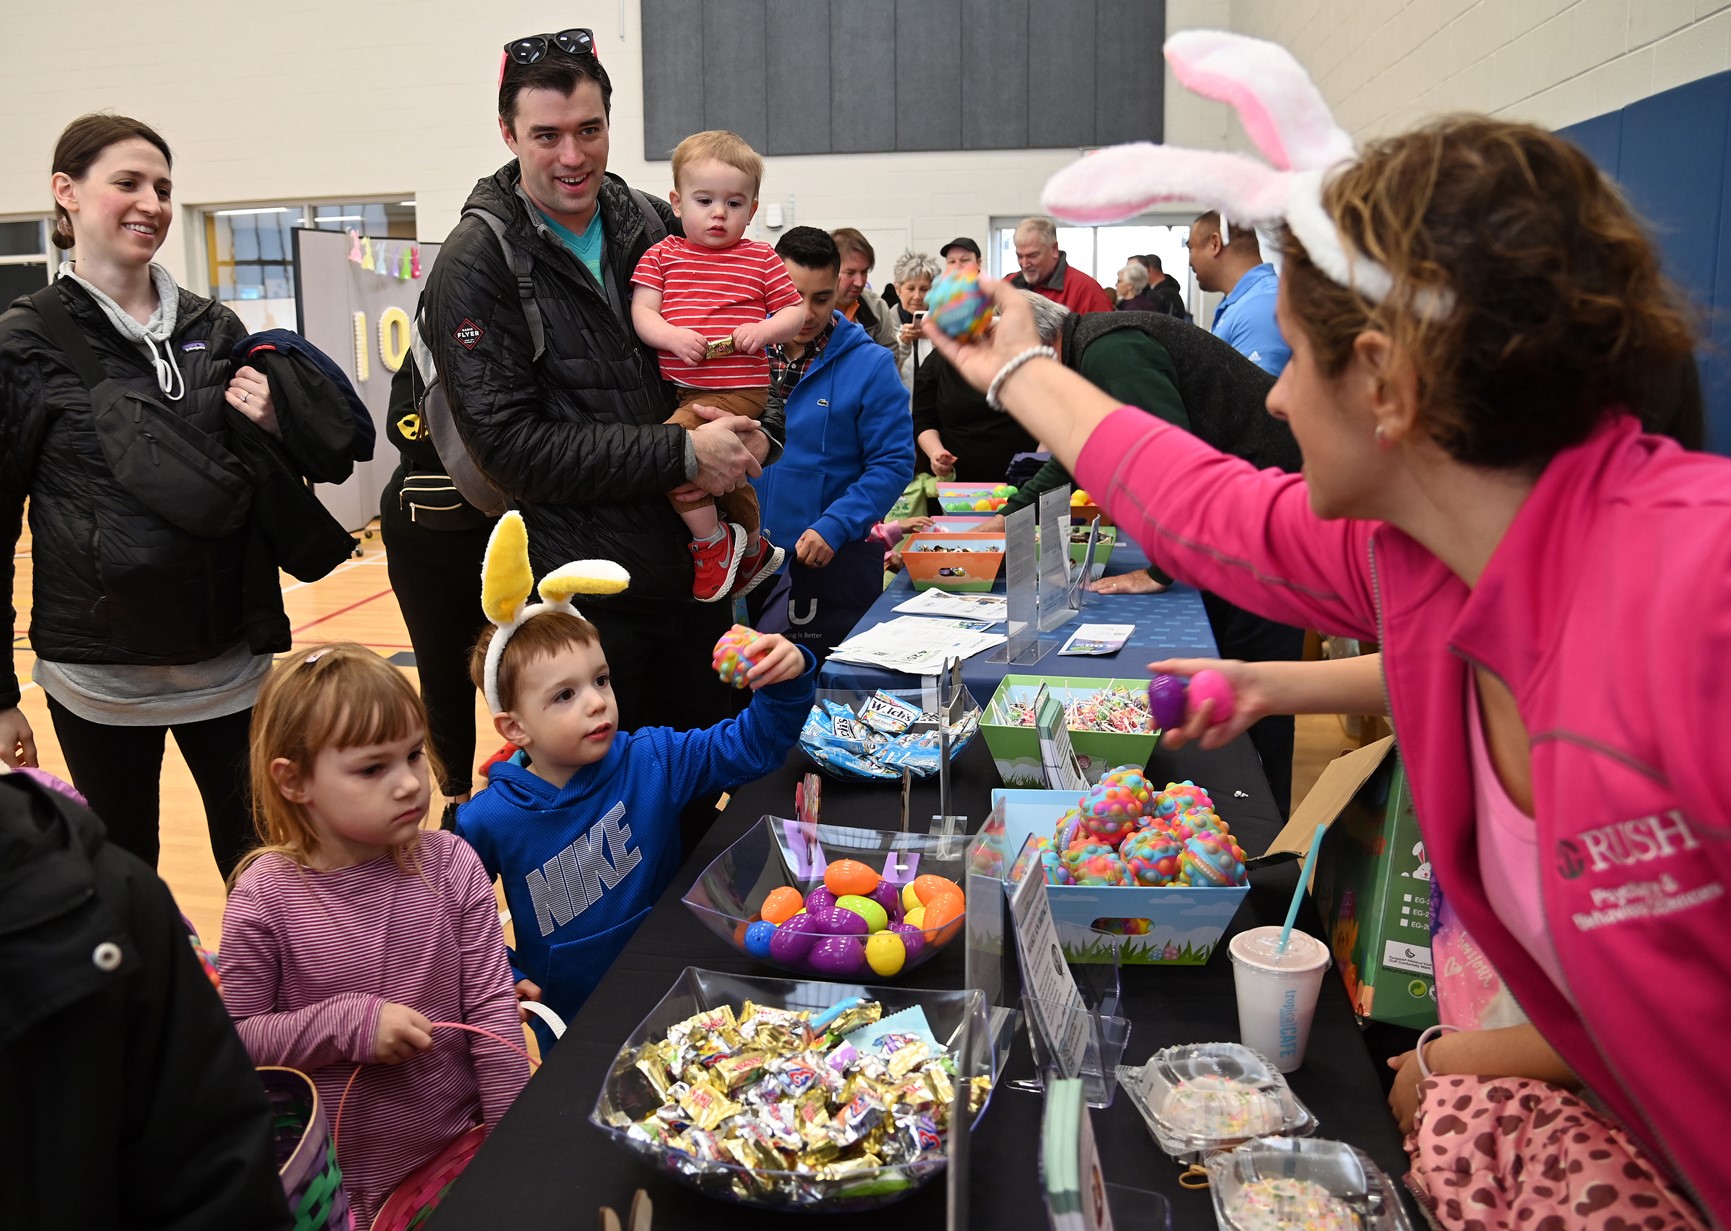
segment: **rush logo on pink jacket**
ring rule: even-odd
[[[1731,1067],[1722,1044],[1731,1009],[1731,649],[1731,460],[1684,451],[1620,415],[1547,466],[1473,589],[1407,534],[1381,522],[1318,519],[1301,478],[1253,468],[1144,413],[1124,407],[1100,424],[1085,446],[1075,474],[1165,571],[1275,620],[1382,642],[1389,699],[1427,848],[1450,904],[1546,1039],[1663,1164],[1687,1185],[1716,1223],[1731,1222],[1731,1170],[1722,1161],[1731,1133]],[[1562,995],[1490,908],[1479,873],[1466,712],[1467,671],[1476,665],[1509,686],[1529,735],[1545,914],[1569,994]]]

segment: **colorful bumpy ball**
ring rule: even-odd
[[[1106,846],[1085,854],[1079,851],[1066,852],[1065,863],[1075,878],[1075,884],[1083,886],[1121,886],[1127,883],[1125,863],[1116,850]]]
[[[1226,887],[1246,884],[1246,871],[1243,861],[1243,852],[1230,837],[1206,832],[1194,835],[1185,842],[1180,861],[1179,882],[1196,887]]]
[[[723,682],[731,687],[744,688],[748,686],[746,675],[754,664],[741,652],[761,635],[747,626],[736,624],[716,642],[712,655],[712,665]]]
[[[1129,787],[1110,785],[1103,781],[1083,795],[1079,804],[1082,828],[1089,834],[1115,846],[1137,827],[1144,805],[1144,799]]]
[[[1178,811],[1204,807],[1212,809],[1212,801],[1207,791],[1190,780],[1179,782],[1168,782],[1164,792]]]
[[[1125,839],[1119,852],[1124,862],[1128,880],[1135,885],[1157,887],[1172,885],[1180,872],[1180,858],[1185,848],[1184,843],[1167,829],[1157,826],[1136,832]]]
[[[990,325],[994,308],[991,300],[980,287],[978,273],[969,269],[944,274],[930,287],[926,299],[929,316],[942,331],[952,338],[965,341],[981,337]]]

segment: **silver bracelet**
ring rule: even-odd
[[[998,394],[1007,379],[1029,361],[1036,358],[1046,358],[1057,359],[1057,353],[1052,347],[1043,345],[1029,348],[1013,357],[997,374],[991,383],[986,393],[986,400],[989,407],[999,413],[1006,413],[1006,409],[999,400]]]

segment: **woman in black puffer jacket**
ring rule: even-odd
[[[265,621],[242,597],[248,561],[246,528],[221,537],[195,536],[144,506],[106,461],[90,390],[28,296],[0,317],[0,533],[16,544],[29,498],[33,575],[30,635],[54,727],[75,783],[107,825],[111,840],[153,866],[157,860],[161,765],[166,731],[172,730],[203,797],[216,863],[225,877],[253,841],[246,792],[250,710],[274,649],[288,649],[278,594]],[[262,373],[229,358],[246,329],[227,308],[178,288],[166,270],[152,262],[172,222],[169,147],[148,125],[122,117],[90,114],[68,125],[54,152],[55,245],[77,251],[51,290],[111,382],[151,396],[164,413],[220,442],[226,439],[227,406],[278,436],[271,391]],[[34,764],[34,745],[9,651],[0,679],[0,757],[15,765]]]

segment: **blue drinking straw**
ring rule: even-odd
[[[1323,831],[1320,827],[1314,835],[1305,857],[1291,903],[1284,922],[1276,952],[1277,958],[1286,952],[1301,901],[1308,886],[1322,840]]]

